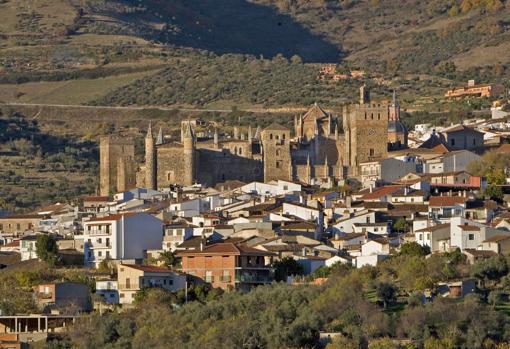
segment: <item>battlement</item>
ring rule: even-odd
[[[100,144],[117,145],[133,145],[134,143],[134,139],[130,136],[112,135],[109,135],[105,136],[101,136],[100,139]]]

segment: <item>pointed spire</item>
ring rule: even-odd
[[[192,128],[190,119],[188,117],[188,120],[185,126],[184,131],[184,138],[193,138],[193,130]]]
[[[164,143],[164,137],[162,127],[160,127],[159,130],[156,143],[158,145],[160,145]]]
[[[149,126],[147,131],[146,138],[151,138],[153,137],[152,132],[152,123],[153,122],[149,121]]]

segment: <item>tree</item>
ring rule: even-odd
[[[383,303],[384,308],[386,309],[390,303],[396,301],[397,288],[396,287],[392,282],[384,281],[380,282],[376,285],[376,292],[377,296]]]
[[[393,224],[392,229],[393,230],[398,232],[402,232],[404,233],[408,231],[408,224],[405,218],[403,217],[401,217]]]
[[[275,270],[275,281],[282,281],[286,282],[288,276],[299,275],[303,275],[304,273],[303,266],[297,262],[294,258],[290,257],[285,257],[280,260],[273,263],[273,266]]]
[[[486,280],[493,282],[498,280],[502,277],[508,274],[508,266],[506,260],[503,256],[494,257],[477,261],[474,265],[472,269],[472,275],[477,278],[484,284]]]
[[[38,234],[36,240],[36,253],[38,258],[43,261],[51,265],[55,265],[58,261],[58,247],[54,238],[49,235],[45,234]]]
[[[398,349],[397,345],[393,343],[393,342],[390,338],[386,337],[382,338],[380,338],[370,341],[368,348],[371,349]]]
[[[490,292],[488,296],[488,302],[493,308],[503,300],[503,293],[499,290],[494,290]]]
[[[159,261],[161,261],[168,268],[177,267],[180,263],[180,259],[175,256],[175,254],[171,251],[165,251],[161,253],[160,252]]]
[[[421,245],[416,242],[408,242],[410,243],[405,243],[401,245],[400,252],[401,255],[414,256],[425,256],[429,254],[430,252],[430,248]]]

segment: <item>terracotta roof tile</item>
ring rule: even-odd
[[[456,196],[433,196],[429,198],[429,206],[449,206],[465,204],[466,200],[468,200],[464,197]]]

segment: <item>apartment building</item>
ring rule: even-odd
[[[125,261],[142,260],[145,256],[147,250],[161,248],[163,239],[163,225],[161,220],[147,213],[128,212],[126,213],[112,214],[104,217],[96,218],[83,222],[84,230],[83,236],[84,242],[85,265],[91,267],[96,267],[105,259],[113,261]]]

